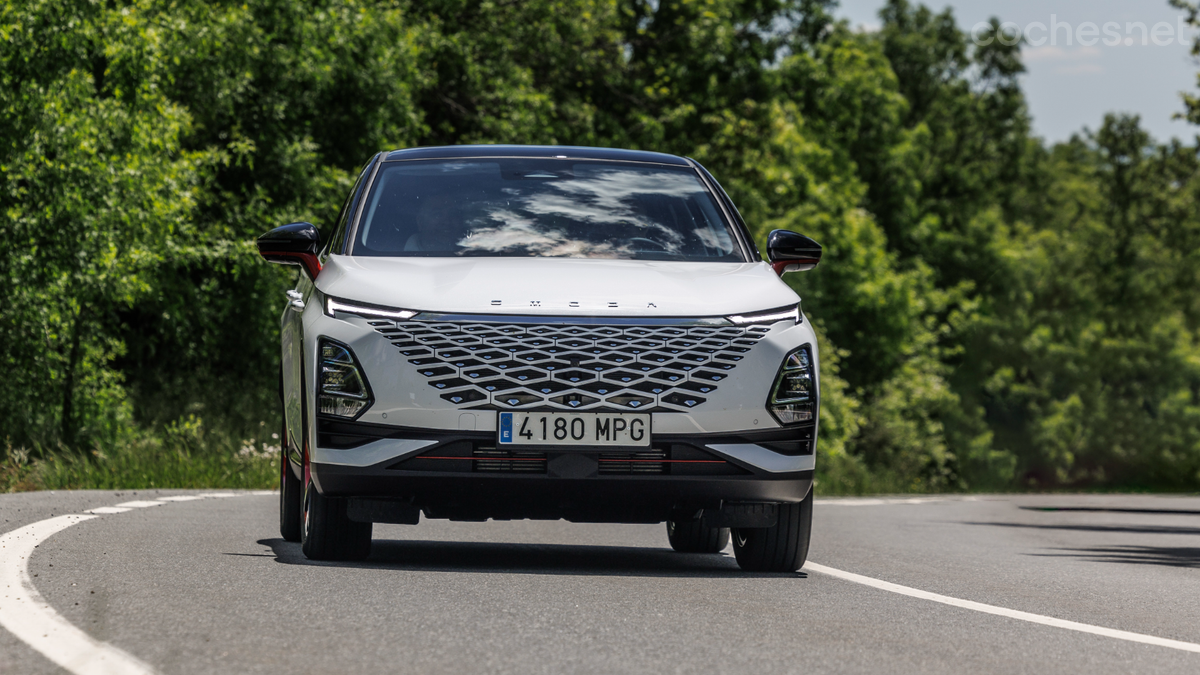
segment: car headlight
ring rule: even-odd
[[[816,413],[817,385],[809,346],[806,345],[789,353],[783,362],[777,376],[768,401],[767,408],[780,424],[787,425],[813,421]]]
[[[318,409],[321,414],[349,418],[356,418],[374,401],[366,379],[355,357],[348,347],[326,338],[321,338],[318,343]]]
[[[730,322],[736,325],[771,324],[785,320],[790,320],[794,323],[800,323],[802,316],[799,303],[771,310],[739,315],[731,315],[726,317]]]
[[[405,320],[409,319],[416,315],[416,311],[386,307],[343,300],[329,296],[324,296],[324,311],[327,316],[336,318],[338,313],[351,314],[370,319]]]

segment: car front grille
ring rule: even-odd
[[[371,321],[371,326],[392,342],[443,399],[462,408],[502,410],[521,409],[545,409],[595,411],[684,411],[702,405],[771,328],[767,325],[735,326],[645,325],[577,325],[435,321]]]

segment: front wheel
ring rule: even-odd
[[[743,570],[759,572],[793,572],[801,568],[806,561],[812,527],[813,493],[812,489],[802,502],[791,504],[780,504],[778,508],[778,519],[775,526],[768,528],[734,528],[733,533],[734,552],[737,563]]]
[[[347,515],[347,500],[320,495],[310,480],[305,489],[302,540],[302,550],[306,557],[313,560],[362,560],[368,556],[371,548],[372,523],[352,521]]]

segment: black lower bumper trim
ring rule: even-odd
[[[419,523],[419,510],[409,503],[397,500],[369,499],[354,497],[347,500],[347,516],[351,521],[381,523],[404,524],[414,525]]]
[[[778,477],[748,476],[598,476],[586,478],[568,478],[549,475],[495,474],[450,474],[396,471],[381,467],[352,467],[315,463],[309,468],[319,492],[328,496],[396,500],[422,510],[427,517],[460,520],[513,519],[563,519],[578,522],[652,523],[666,521],[673,513],[718,509],[726,502],[793,503],[803,500],[812,486],[812,471],[799,472]]]

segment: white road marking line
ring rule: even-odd
[[[155,672],[149,665],[115,646],[96,640],[68,622],[51,607],[34,587],[26,563],[37,545],[56,533],[79,522],[98,517],[94,515],[64,515],[37,522],[4,534],[0,536],[0,582],[5,587],[5,594],[0,599],[0,625],[58,665],[76,675],[150,675]]]
[[[68,622],[52,608],[34,587],[27,563],[37,546],[53,535],[75,524],[104,515],[128,512],[134,509],[208,498],[236,497],[237,493],[203,493],[195,496],[182,495],[166,497],[153,501],[133,501],[86,510],[84,515],[64,515],[40,521],[0,535],[0,582],[5,588],[5,594],[0,599],[0,625],[53,662],[75,675],[156,675],[151,666],[113,645],[97,640]]]
[[[278,490],[260,490],[251,492],[248,494],[255,496],[278,496]]]
[[[828,567],[807,561],[803,569],[820,573],[844,580],[912,597],[1009,618],[1117,639],[1191,652],[1200,653],[1200,644],[1186,642],[1065,620],[942,595],[892,583]]]

